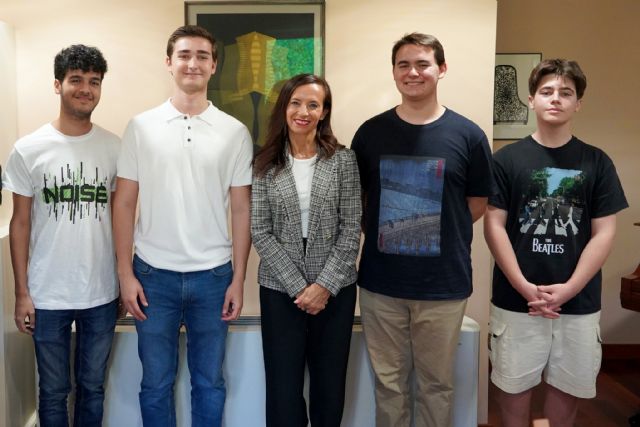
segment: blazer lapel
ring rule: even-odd
[[[277,190],[282,200],[289,220],[293,226],[292,228],[295,230],[295,235],[291,237],[300,243],[300,252],[302,252],[302,233],[300,207],[296,186],[291,167],[292,167],[291,162],[288,160],[286,165],[282,171],[274,178],[273,183]]]
[[[329,159],[321,159],[316,163],[312,181],[310,205],[310,213],[308,231],[308,243],[307,248],[310,242],[314,240],[320,221],[323,209],[322,208],[335,174],[336,162],[336,154]]]

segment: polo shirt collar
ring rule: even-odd
[[[178,111],[169,99],[161,107],[161,112],[164,120],[168,122],[178,118],[182,118],[186,115]],[[215,114],[217,110],[209,100],[208,103],[208,108],[198,115],[192,117],[198,118],[210,125],[213,125],[214,121]]]

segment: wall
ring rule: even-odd
[[[523,0],[498,1],[497,53],[542,52],[544,58],[563,57],[577,60],[587,76],[588,84],[580,112],[575,116],[574,133],[586,142],[602,148],[613,159],[631,207],[618,214],[618,230],[613,251],[603,269],[603,289],[601,330],[604,343],[640,343],[640,329],[634,327],[640,320],[640,314],[622,309],[619,301],[620,277],[633,271],[640,261],[640,227],[634,227],[632,223],[640,221],[640,193],[636,190],[640,179],[640,146],[637,142],[640,131],[640,122],[637,115],[637,99],[640,89],[637,71],[640,67],[640,28],[637,23],[640,12],[640,3],[635,0],[613,0],[606,2],[595,0],[541,0],[534,2]]]
[[[478,122],[491,139],[493,68],[495,48],[496,0],[489,0],[326,0],[326,75],[334,93],[334,129],[340,140],[347,145],[362,121],[397,104],[400,99],[392,79],[390,53],[393,42],[407,32],[420,31],[437,35],[445,46],[449,71],[440,84],[440,102]],[[165,100],[170,95],[170,79],[163,65],[166,39],[172,30],[184,22],[183,2],[176,0],[101,1],[87,0],[80,6],[71,0],[47,1],[1,0],[0,15],[15,25],[17,53],[18,134],[25,135],[56,116],[59,102],[53,91],[52,60],[57,51],[68,44],[81,42],[98,46],[109,62],[110,70],[105,77],[102,99],[93,116],[96,122],[117,133],[121,133],[130,117]],[[479,422],[486,422],[487,359],[485,339],[488,319],[490,260],[479,224],[476,224],[473,248],[475,290],[466,312],[482,326],[480,367]],[[258,313],[256,276],[257,258],[253,253],[247,275],[245,314]]]
[[[0,102],[0,158],[3,164],[17,136],[16,84],[15,55],[15,39],[13,27],[0,20],[0,92],[2,95],[2,102]],[[2,191],[3,202],[0,208],[0,225],[7,224],[9,220],[11,211],[11,192]]]

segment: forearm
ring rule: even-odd
[[[505,227],[507,216],[507,212],[489,205],[484,220],[484,235],[488,246],[494,258],[496,263],[511,285],[515,289],[526,298],[525,294],[528,287],[532,285],[524,276],[520,267],[515,253]]]
[[[267,266],[270,273],[286,290],[289,296],[294,297],[307,285],[306,280],[288,255],[285,249],[274,234],[272,207],[268,198],[267,189],[268,181],[263,177],[254,179],[251,196],[251,213],[250,217],[251,227],[251,238],[254,246],[260,258],[260,263]]]
[[[339,179],[339,207],[337,212],[339,224],[339,232],[330,254],[322,270],[316,279],[316,282],[329,290],[334,296],[344,287],[350,285],[348,276],[352,276],[360,246],[362,209],[362,201],[361,188],[355,154],[346,150],[345,162],[341,164]]]
[[[246,276],[247,263],[251,245],[250,224],[250,212],[247,204],[246,208],[232,212],[232,242],[233,268],[234,272],[232,281],[235,283],[243,284],[245,280]]]
[[[523,274],[520,268],[514,251],[505,229],[500,230],[499,228],[493,230],[485,229],[485,236],[487,243],[496,263],[511,285],[519,292],[530,283]]]
[[[328,289],[332,295],[336,296],[340,289],[351,284],[347,282],[346,277],[353,271],[359,250],[360,244],[360,233],[358,221],[349,221],[349,225],[342,225],[340,228],[340,234],[332,249],[330,254],[323,268],[316,279],[316,283]]]
[[[30,222],[18,221],[12,219],[10,223],[10,247],[11,259],[14,277],[15,289],[15,293],[16,297],[29,296],[27,275],[29,251],[30,229]]]
[[[593,234],[589,242],[585,247],[580,257],[573,273],[566,284],[571,287],[575,294],[579,293],[594,276],[603,266],[612,248],[615,235],[615,221],[613,225],[599,230]]]
[[[117,262],[117,271],[121,281],[125,278],[132,277],[133,273],[132,262],[133,238],[135,222],[135,216],[137,201],[137,183],[133,184],[130,181],[125,184],[123,179],[119,178],[117,191],[113,200],[113,233]]]

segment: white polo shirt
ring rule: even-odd
[[[201,115],[191,116],[181,113],[169,101],[130,120],[124,134],[117,169],[117,176],[139,182],[139,214],[134,237],[135,253],[153,267],[182,272],[205,270],[224,264],[231,259],[231,244],[227,217],[230,187],[251,185],[252,176],[251,164],[253,148],[249,132],[241,122],[211,105]]]

